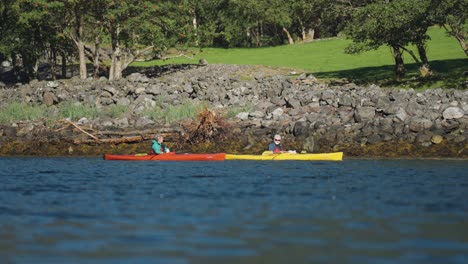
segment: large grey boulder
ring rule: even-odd
[[[464,110],[458,107],[449,107],[443,111],[442,116],[443,114],[444,119],[456,119],[460,118],[464,116]]]

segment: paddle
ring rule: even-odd
[[[276,153],[273,153],[273,151],[265,151],[261,154],[264,156],[272,155],[287,154],[296,154],[298,153],[294,150],[288,150],[288,151]],[[303,152],[302,150],[301,154],[305,154],[304,150]]]
[[[153,155],[157,155],[155,154],[141,153],[137,153],[133,155],[136,156],[142,156]],[[166,152],[168,153],[157,154],[159,155],[174,154],[176,154],[176,152]]]

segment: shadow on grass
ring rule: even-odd
[[[423,89],[440,87],[445,88],[468,89],[467,84],[468,58],[464,59],[430,61],[431,68],[434,74],[430,77],[422,78],[419,73],[419,65],[415,63],[409,64],[405,64],[406,70],[406,76],[403,80],[397,81],[394,77],[394,65],[387,65],[376,67],[366,67],[340,71],[326,72],[317,72],[312,74],[319,79],[338,79],[345,78],[359,85],[374,83],[386,87],[394,86],[406,88],[410,88]]]

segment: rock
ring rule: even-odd
[[[59,85],[60,84],[56,81],[48,81],[46,84],[47,87],[53,88],[57,88]]]
[[[43,96],[43,103],[47,106],[52,106],[57,100],[54,94],[50,92],[45,92]]]
[[[420,118],[414,117],[416,118],[412,118],[409,123],[409,129],[414,132],[421,132],[425,130],[427,130],[432,127],[433,124],[431,120]]]
[[[195,91],[194,90],[191,83],[186,83],[184,86],[184,92],[189,93],[187,94],[191,94]]]
[[[149,82],[149,78],[143,74],[139,73],[131,73],[127,78],[128,81],[132,82],[147,83]]]
[[[421,134],[417,136],[416,141],[420,143],[431,143],[431,141],[432,139],[430,135],[426,134]]]
[[[146,88],[144,87],[137,87],[134,92],[134,94],[139,95],[145,94]]]
[[[249,114],[250,117],[257,118],[263,118],[265,115],[263,111],[257,111],[259,110],[251,112]]]
[[[460,118],[464,116],[464,112],[461,108],[457,107],[448,107],[448,108],[444,110],[442,116],[443,114],[444,119],[456,119]]]
[[[117,90],[113,87],[109,85],[107,85],[103,87],[103,90],[108,92],[112,95],[113,95],[117,94]]]
[[[424,110],[423,106],[417,103],[416,100],[412,100],[414,101],[409,102],[405,110],[409,116],[422,116],[424,112]]]
[[[128,118],[124,117],[122,118],[116,119],[114,123],[114,125],[120,128],[127,128],[129,126],[129,122]]]
[[[372,145],[373,144],[380,143],[378,142],[382,141],[382,139],[379,134],[374,134],[370,136],[367,139],[367,143]]]
[[[353,100],[351,96],[347,95],[341,95],[338,100],[339,107],[340,106],[348,106],[348,107],[353,105]]]
[[[83,117],[79,119],[76,124],[81,125],[88,124],[89,122],[88,118],[84,117]]]
[[[439,144],[443,141],[443,137],[439,135],[434,135],[433,137],[432,135],[431,142],[435,144]]]
[[[129,106],[131,102],[128,98],[124,97],[125,98],[121,98],[117,100],[117,105],[128,106]]]
[[[20,127],[15,136],[22,137],[32,134],[31,133],[34,129],[35,128],[33,124],[31,123],[24,124],[26,125]]]
[[[441,122],[441,125],[446,132],[449,132],[454,130],[458,128],[459,128],[460,124],[456,121],[453,119],[446,119]]]
[[[248,112],[240,112],[242,113],[238,113],[236,116],[236,118],[240,119],[241,120],[248,120],[249,114]]]
[[[298,138],[306,138],[309,134],[309,123],[301,121],[295,123],[293,129],[293,135]]]
[[[156,123],[147,116],[143,116],[143,117],[137,119],[135,123],[135,126],[138,127],[144,127],[146,126],[155,124]]]
[[[302,146],[303,150],[308,151],[306,152],[312,153],[317,152],[317,147],[318,149],[315,138],[312,136],[310,136],[305,139],[303,144]]]
[[[7,68],[7,67],[11,67],[11,62],[7,60],[3,61],[2,60],[1,66]]]
[[[355,111],[355,118],[356,122],[362,122],[371,121],[375,116],[375,108],[373,107],[357,107]]]
[[[405,122],[405,121],[408,117],[406,110],[400,107],[396,112],[395,116],[400,120],[400,121]]]
[[[350,122],[351,121],[355,119],[353,119],[354,115],[354,111],[353,108],[349,107],[344,107],[344,106],[338,108],[338,115],[341,120],[341,123],[345,124]]]
[[[291,107],[295,109],[299,109],[301,106],[300,102],[297,100],[291,97],[287,97],[289,98],[285,98],[286,105],[289,107]]]
[[[283,114],[284,114],[284,110],[281,108],[276,108],[272,113],[274,121],[275,120],[276,120],[280,119]]]

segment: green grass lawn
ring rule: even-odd
[[[263,48],[237,48],[229,49],[215,48],[193,49],[189,51],[195,53],[193,60],[183,57],[160,61],[138,62],[131,66],[148,66],[174,64],[196,64],[200,58],[204,58],[211,64],[227,64],[260,65],[287,68],[314,74],[318,78],[324,79],[339,78],[348,78],[358,83],[375,82],[384,85],[394,85],[420,88],[441,87],[453,87],[462,86],[467,77],[462,75],[464,71],[468,71],[468,59],[455,38],[447,36],[444,30],[434,26],[429,31],[430,39],[427,44],[427,53],[432,68],[435,73],[434,77],[423,79],[419,77],[418,66],[409,54],[404,54],[405,65],[407,69],[407,77],[401,82],[395,82],[393,76],[394,61],[389,47],[385,47],[355,55],[344,54],[344,48],[352,41],[345,39],[337,38],[318,40],[314,42]]]

